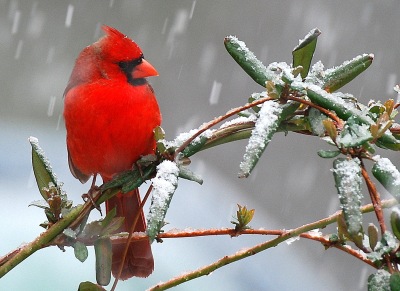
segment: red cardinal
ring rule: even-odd
[[[131,168],[140,157],[155,152],[154,128],[161,124],[161,116],[159,107],[152,88],[145,78],[159,75],[154,67],[144,59],[142,51],[136,43],[115,29],[107,26],[103,26],[106,35],[96,42],[83,50],[78,57],[64,93],[65,99],[64,115],[67,134],[67,144],[70,170],[75,177],[84,183],[93,175],[100,174],[104,182],[109,181],[116,174]],[[153,258],[149,241],[131,242],[120,279],[124,280],[133,276],[146,277],[152,273],[154,266]],[[116,207],[117,216],[125,217],[124,224],[119,231],[129,231],[140,204],[140,197],[137,189],[129,193],[124,194],[120,193],[106,202],[106,212]],[[121,263],[125,245],[113,245],[112,272],[116,276]],[[143,210],[134,231],[145,231],[146,227]]]

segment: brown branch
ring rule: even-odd
[[[273,98],[269,97],[264,97],[247,104],[230,110],[224,115],[218,117],[207,123],[203,124],[199,130],[182,144],[182,145],[176,149],[174,156],[175,157],[187,147],[194,139],[207,130],[226,119],[240,112],[253,107],[261,104],[267,101],[273,100]]]
[[[342,120],[333,112],[316,104],[311,102],[304,99],[299,98],[292,96],[288,96],[287,98],[288,100],[292,100],[309,106],[314,108],[326,115],[337,123],[339,128],[342,128]]]

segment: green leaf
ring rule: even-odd
[[[372,168],[372,172],[374,176],[383,186],[393,197],[400,201],[400,173],[390,160],[386,158],[378,158]]]
[[[396,207],[397,208],[393,208],[390,217],[390,221],[392,229],[393,234],[400,240],[400,209]]]
[[[246,206],[242,206],[238,204],[237,203],[238,209],[236,214],[236,218],[234,218],[238,221],[231,221],[235,226],[235,230],[238,231],[251,228],[248,225],[254,217],[255,209],[250,209],[248,210]]]
[[[338,139],[337,138],[337,143],[341,145],[342,147],[347,148],[360,146],[367,142],[372,140],[373,136],[369,130],[370,126],[366,124],[359,125],[351,116],[345,124],[343,129]]]
[[[372,63],[374,56],[373,54],[364,54],[359,56],[358,56],[349,61],[344,62],[343,64],[339,66],[325,71],[325,76],[323,80],[323,88],[328,92],[333,92],[342,87],[351,81],[360,74],[368,68]]]
[[[337,158],[333,164],[333,172],[335,180],[335,185],[337,189],[341,206],[346,224],[347,230],[351,237],[353,239],[359,236],[362,232],[362,214],[360,209],[363,196],[361,186],[362,182],[360,162],[357,158],[353,159]]]
[[[177,187],[178,183],[179,168],[173,161],[166,160],[157,166],[157,172],[156,176],[152,180],[153,190],[150,208],[148,217],[147,222],[147,233],[151,242],[153,241],[160,231],[164,224],[164,220],[171,201],[174,193]]]
[[[368,278],[368,291],[391,291],[390,288],[390,280],[391,274],[383,269],[379,269],[375,274],[371,274]]]
[[[191,170],[184,166],[179,166],[179,177],[184,179],[196,182],[201,185],[203,184],[203,180],[202,180],[201,176],[191,171]]]
[[[44,190],[49,187],[52,183],[53,185],[57,186],[57,180],[55,175],[52,170],[51,166],[48,160],[45,156],[43,151],[40,147],[38,141],[35,137],[28,138],[32,148],[32,162],[33,170],[38,187],[41,194],[43,198],[47,201],[49,197],[48,192]]]
[[[325,158],[333,158],[337,156],[341,153],[339,150],[320,150],[317,152],[320,157]]]
[[[314,54],[317,42],[317,39],[321,32],[318,28],[315,28],[307,34],[303,40],[300,40],[298,45],[294,49],[292,53],[293,57],[293,66],[294,68],[299,66],[304,67],[300,74],[303,79],[307,76],[309,71],[311,62]]]
[[[105,291],[105,289],[98,285],[91,282],[85,281],[87,282],[81,282],[79,286],[78,291]]]
[[[373,223],[370,223],[368,226],[368,231],[369,243],[372,250],[374,250],[379,240],[379,236],[378,229]]]
[[[255,126],[249,139],[243,159],[240,165],[240,171],[238,176],[241,178],[248,177],[256,165],[262,154],[276,132],[280,123],[293,113],[298,107],[298,103],[293,102],[289,102],[283,105],[278,104],[276,101],[268,101],[263,104],[259,113],[259,117],[256,122]]]
[[[398,272],[394,272],[396,273],[391,274],[390,279],[390,290],[393,291],[399,291],[400,289],[400,273]]]
[[[308,114],[308,121],[309,119],[311,129],[313,134],[321,137],[325,135],[325,128],[324,123],[323,121],[327,119],[327,116],[323,114],[318,110],[314,108],[310,108]]]
[[[99,285],[105,286],[109,284],[111,279],[112,255],[112,244],[110,238],[100,238],[95,241],[94,246],[96,261],[96,280]]]
[[[234,36],[226,36],[224,42],[225,46],[227,50],[232,57],[255,82],[259,84],[263,87],[265,87],[266,81],[272,81],[275,74],[271,71],[266,68],[246,46],[245,43],[239,40]]]
[[[80,261],[83,262],[87,259],[88,255],[88,251],[86,245],[79,241],[76,241],[73,245],[75,257]]]

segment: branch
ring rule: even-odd
[[[79,205],[71,209],[71,210],[68,214],[52,226],[33,241],[29,243],[23,247],[13,256],[3,264],[0,268],[0,278],[2,277],[24,260],[35,252],[49,245],[49,243],[59,235],[74,222],[79,215],[84,207],[83,205]]]
[[[253,107],[261,104],[267,101],[273,100],[273,98],[269,97],[264,97],[247,104],[230,110],[224,115],[218,117],[209,122],[202,125],[200,129],[192,136],[188,139],[175,151],[174,156],[175,157],[181,152],[197,137],[202,133],[214,126],[220,122],[240,112]]]
[[[209,265],[205,266],[193,271],[172,279],[164,283],[161,283],[147,290],[165,290],[173,287],[188,281],[208,274],[226,265],[242,259],[248,257],[275,246],[288,239],[298,236],[320,241],[325,245],[332,246],[346,252],[367,263],[372,266],[376,267],[373,262],[363,256],[357,251],[345,246],[337,244],[333,244],[326,239],[320,236],[311,235],[305,233],[314,229],[323,228],[332,223],[336,222],[339,215],[341,215],[342,211],[337,211],[337,212],[324,219],[308,224],[302,226],[298,228],[286,231],[284,230],[265,231],[269,234],[276,234],[280,235],[276,238],[247,249],[236,253],[230,256],[226,256],[215,262]],[[382,201],[382,207],[387,208],[398,204],[397,199],[391,199]],[[373,212],[374,207],[371,203],[362,207],[361,208],[362,213]],[[186,236],[192,236],[195,232],[199,235],[204,235],[204,231],[187,232]],[[248,231],[251,233],[258,232],[265,232],[262,230],[244,230],[240,233],[244,233]],[[159,235],[159,238],[165,238],[172,234],[165,233]],[[221,234],[229,234],[232,230],[222,230]],[[178,237],[174,231],[171,237]],[[216,234],[215,229],[211,233]]]

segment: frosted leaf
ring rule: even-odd
[[[230,42],[234,43],[239,46],[239,50],[243,52],[246,60],[247,61],[252,64],[254,64],[252,66],[255,71],[262,72],[267,78],[268,79],[272,79],[273,77],[270,70],[268,70],[262,62],[257,59],[253,52],[249,50],[244,42],[239,40],[236,36],[229,36],[227,37],[230,41]]]
[[[187,141],[188,139],[199,131],[199,129],[193,129],[189,131],[181,133],[172,141],[161,140],[161,142],[163,142],[167,148],[177,148]],[[193,140],[192,143],[196,143],[200,142],[203,137],[208,138],[212,136],[213,132],[213,130],[206,130]]]
[[[362,232],[362,214],[360,209],[363,196],[361,187],[362,181],[360,163],[360,161],[357,157],[352,159],[336,159],[334,162],[334,169],[332,170],[334,174],[336,187],[338,191],[339,198],[344,215],[347,227],[350,234],[356,234]]]
[[[312,83],[322,87],[324,84],[323,78],[325,77],[324,66],[322,62],[320,61],[319,61],[313,65],[309,73],[305,79],[305,82]]]
[[[42,149],[39,145],[39,142],[37,138],[32,136],[31,135],[28,139],[28,140],[35,151],[43,162],[44,165],[47,171],[51,176],[54,182],[58,185],[60,184],[58,181],[57,177],[54,173],[49,161],[45,155],[43,150]]]
[[[152,199],[148,217],[148,226],[147,231],[152,241],[153,240],[163,225],[164,219],[173,195],[177,186],[178,180],[179,170],[176,164],[168,160],[166,160],[157,166],[157,172],[156,176],[151,180],[153,187]]]
[[[379,156],[375,156],[374,159],[376,162],[375,166],[376,164],[377,169],[381,171],[390,175],[391,175],[392,181],[393,186],[400,186],[400,173],[397,169],[395,165],[393,165],[391,161],[387,158],[382,158]]]
[[[256,120],[256,116],[253,114],[248,117],[242,117],[244,116],[238,117],[236,118],[228,121],[224,123],[220,126],[220,129],[228,127],[233,125],[240,124]]]
[[[390,278],[391,274],[387,271],[382,269],[379,269],[375,274],[371,274],[368,279],[368,290],[375,291],[390,291]]]
[[[339,92],[332,94],[331,94],[327,92],[319,86],[314,84],[306,83],[306,89],[311,91],[321,96],[325,99],[329,101],[336,106],[341,106],[342,108],[343,114],[350,116],[357,116],[363,123],[370,124],[375,124],[375,122],[368,116],[356,108],[354,104],[350,102],[346,102],[342,97],[348,97],[348,96],[344,94]]]
[[[314,108],[310,108],[308,116],[313,134],[320,136],[324,136],[325,134],[325,127],[322,122],[323,120],[327,119],[327,116],[323,114],[318,110]]]
[[[339,66],[333,67],[325,71],[325,74],[328,75],[336,71],[341,69],[346,66],[350,63],[356,62],[363,58],[367,57],[368,56],[373,59],[374,57],[374,55],[372,54],[361,54],[363,55],[359,55],[350,60],[348,60],[344,62]]]
[[[239,177],[248,176],[252,169],[255,165],[263,152],[268,143],[269,143],[279,124],[278,123],[279,116],[282,112],[282,108],[277,102],[271,101],[266,101],[263,105],[259,113],[259,117],[256,122],[250,138],[249,139],[243,159],[240,165],[241,172],[239,173]]]

